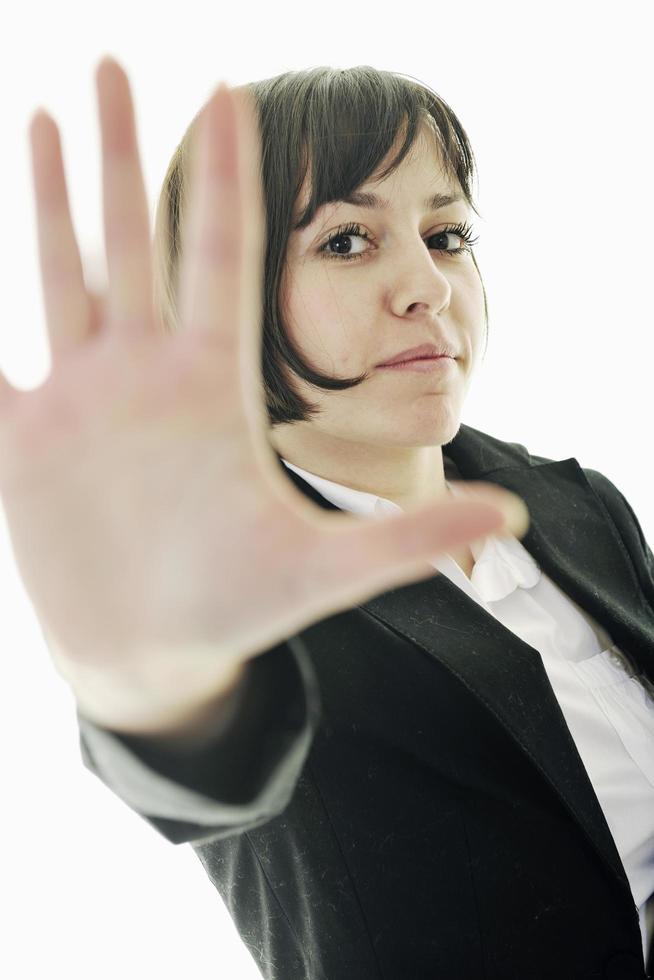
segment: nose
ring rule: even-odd
[[[390,287],[392,291],[392,306],[395,313],[401,316],[407,313],[430,312],[434,315],[440,315],[447,310],[451,301],[452,288],[448,278],[435,262],[422,240],[417,246],[404,249],[402,256],[394,265]]]

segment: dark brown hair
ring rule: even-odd
[[[266,218],[266,234],[262,321],[262,373],[269,424],[309,420],[320,408],[303,400],[293,388],[289,368],[308,383],[324,390],[342,390],[361,383],[368,374],[349,379],[337,379],[318,373],[305,363],[286,332],[280,310],[279,293],[290,232],[309,224],[318,208],[328,202],[341,200],[370,179],[402,133],[404,137],[399,153],[379,178],[383,179],[400,165],[426,122],[436,138],[447,178],[460,187],[469,206],[479,216],[472,196],[471,183],[476,174],[474,155],[464,129],[446,102],[424,84],[408,76],[363,66],[340,70],[325,66],[287,73],[241,86],[254,96],[259,118],[262,154],[261,171]],[[178,330],[177,291],[181,225],[188,184],[190,140],[199,112],[188,127],[169,164],[157,205],[154,236],[155,266],[155,301],[164,326],[171,331]],[[294,208],[308,173],[311,194],[304,212],[294,222]],[[488,339],[488,311],[486,293],[481,277]]]

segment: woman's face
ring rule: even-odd
[[[405,448],[448,443],[458,433],[462,405],[481,349],[485,329],[483,288],[470,252],[452,253],[467,244],[459,233],[445,232],[446,226],[469,222],[473,214],[463,198],[438,209],[425,204],[435,194],[459,196],[460,188],[446,181],[435,140],[424,129],[400,167],[378,185],[369,181],[358,191],[375,193],[388,204],[383,210],[334,201],[319,209],[310,226],[291,233],[280,295],[280,305],[286,328],[307,362],[321,372],[345,379],[369,370],[371,378],[350,389],[334,392],[314,388],[293,374],[293,384],[301,395],[320,406],[320,413],[310,421],[290,425],[319,440],[323,454],[332,439],[341,454],[350,442],[361,448]],[[444,369],[424,373],[380,369],[377,365],[404,350],[427,342],[448,345],[458,357]],[[348,233],[334,238],[340,226],[357,223],[363,236]],[[290,424],[273,427],[278,445],[284,447],[284,431]],[[396,151],[394,146],[379,172]],[[307,199],[301,192],[299,206]]]

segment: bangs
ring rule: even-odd
[[[303,208],[296,203],[291,218],[292,230],[301,230],[310,224],[319,208],[328,203],[342,200],[374,177],[379,183],[400,166],[421,133],[432,138],[440,158],[444,175],[449,183],[460,188],[468,204],[476,212],[470,187],[475,168],[468,141],[445,110],[443,101],[431,98],[427,89],[394,76],[385,76],[380,86],[379,72],[363,67],[358,69],[355,79],[345,71],[327,76],[312,92],[297,120],[294,145],[301,148],[295,167],[297,199],[305,186],[310,186],[309,196]],[[377,172],[397,141],[401,141],[398,151],[381,173]]]

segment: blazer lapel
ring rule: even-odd
[[[547,780],[633,904],[629,883],[603,812],[550,683],[540,653],[504,626],[443,575],[436,575],[430,579],[400,587],[371,598],[360,607],[425,650],[456,676],[491,711]],[[576,459],[535,463],[523,447],[503,442],[462,424],[456,438],[442,450],[454,461],[463,480],[484,480],[502,486],[524,498],[530,513],[530,528],[520,542],[554,582],[611,633],[616,643],[643,665],[650,679],[654,679],[654,612],[644,601],[623,543]],[[278,459],[281,466],[298,488],[324,509],[338,509]]]

